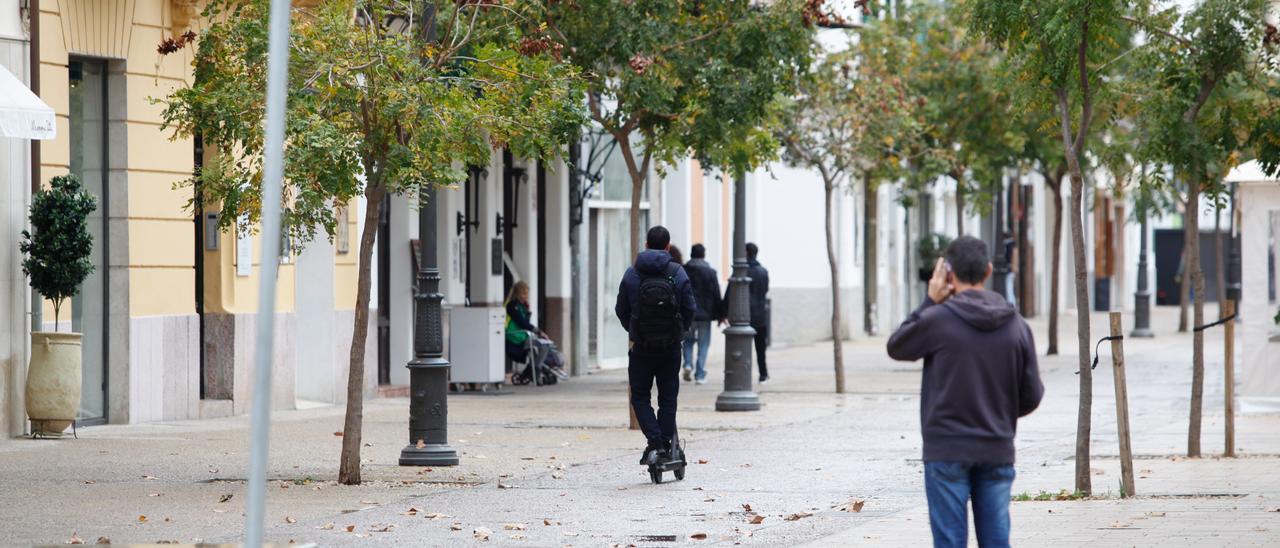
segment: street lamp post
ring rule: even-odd
[[[994,252],[993,278],[992,280],[993,290],[1007,300],[1010,298],[1007,285],[1008,277],[1011,272],[1009,258],[1006,253],[1005,238],[1005,229],[1004,210],[1005,176],[1001,175],[999,189],[995,196],[994,227],[993,234]]]
[[[448,403],[447,398],[450,363],[444,356],[443,348],[442,295],[439,290],[438,246],[436,237],[437,215],[437,192],[432,186],[426,193],[424,203],[420,203],[419,218],[419,256],[415,294],[414,351],[415,357],[407,365],[410,375],[410,404],[409,443],[401,452],[399,464],[403,466],[450,466],[459,464],[457,452],[447,444]]]
[[[755,331],[751,326],[749,295],[750,281],[746,256],[745,227],[746,208],[745,175],[738,174],[735,187],[734,204],[733,271],[729,283],[730,326],[724,331],[726,339],[725,388],[717,398],[715,406],[716,411],[758,411],[761,406],[758,395],[753,391],[753,376],[752,353]]]
[[[1137,290],[1135,294],[1135,326],[1130,336],[1136,338],[1150,338],[1155,336],[1150,328],[1150,307],[1151,293],[1148,283],[1148,216],[1145,210],[1141,212],[1140,227],[1140,245],[1137,278]]]

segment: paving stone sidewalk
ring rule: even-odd
[[[762,412],[717,414],[712,407],[720,385],[682,386],[681,428],[694,463],[686,481],[653,486],[635,460],[644,441],[626,428],[625,377],[618,371],[602,372],[548,388],[521,388],[506,396],[451,396],[449,437],[463,455],[460,467],[428,469],[395,466],[407,436],[407,400],[393,399],[369,401],[365,415],[365,485],[353,487],[335,485],[342,408],[331,407],[277,413],[274,418],[268,511],[268,539],[338,545],[658,546],[719,544],[847,546],[921,546],[930,543],[919,458],[918,399],[919,365],[887,361],[881,339],[860,339],[845,346],[850,394],[833,395],[829,344],[774,350],[775,381],[761,386]],[[1280,542],[1280,415],[1244,415],[1236,422],[1242,459],[1187,459],[1173,457],[1185,448],[1190,338],[1161,330],[1173,317],[1163,310],[1156,316],[1158,339],[1127,341],[1139,498],[1117,500],[1118,468],[1109,370],[1099,367],[1095,382],[1094,437],[1095,500],[1013,503],[1015,545],[1274,545]],[[242,530],[248,422],[242,418],[82,429],[80,440],[0,442],[0,544],[63,543],[74,534],[90,542],[103,535],[114,542],[235,541]],[[1073,354],[1043,360],[1048,395],[1041,409],[1020,425],[1017,494],[1071,488],[1077,389]],[[1212,350],[1207,364],[1205,454],[1221,451],[1221,367]],[[722,378],[718,341],[711,365],[713,379]],[[841,510],[854,500],[864,501],[860,513]],[[1220,348],[1220,334],[1209,334],[1207,348]],[[1072,348],[1073,334],[1064,330],[1061,341]]]

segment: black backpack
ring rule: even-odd
[[[631,322],[631,335],[636,347],[645,350],[663,350],[679,344],[684,335],[683,320],[680,309],[675,280],[679,267],[678,263],[670,262],[662,273],[642,275],[638,293],[637,305],[633,311]]]

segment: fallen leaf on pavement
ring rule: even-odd
[[[519,533],[515,533],[510,536],[511,540],[523,540],[527,537],[523,534]]]
[[[748,519],[748,523],[753,524],[762,524],[765,519],[765,517],[761,515],[753,515]]]
[[[104,536],[100,536],[96,541],[95,544],[100,545],[110,545],[111,543],[110,539],[109,538]]]
[[[336,437],[340,437],[344,436],[344,432],[342,431],[336,431],[332,434]]]
[[[298,521],[296,519],[290,516],[286,516],[284,519],[285,523],[290,524],[294,524]]]
[[[415,516],[419,513],[418,509],[414,507],[411,507],[407,510],[399,515]]]
[[[426,514],[423,516],[427,519],[436,520],[450,517],[452,516],[445,515],[441,513],[435,512],[436,513]]]
[[[579,535],[579,533],[575,532],[566,531],[562,533],[564,536],[575,537]]]
[[[95,484],[97,482],[93,480],[86,480],[85,479],[84,484],[89,485]]]
[[[752,506],[748,503],[744,503],[741,505],[744,510],[744,511],[749,513],[753,511]]]
[[[488,541],[492,533],[488,528],[480,527],[473,530],[473,535],[477,540],[484,541]]]
[[[709,496],[705,498],[703,502],[708,502],[706,503],[713,502],[716,500],[716,499],[712,497]]]
[[[348,525],[344,528],[346,532],[353,532],[355,528],[355,525]]]
[[[152,497],[159,497],[163,495],[160,493],[152,493],[147,496]]]
[[[794,513],[789,515],[784,518],[787,521],[797,521],[804,518],[812,516],[812,513],[805,511]]]
[[[690,534],[690,539],[695,540],[704,540],[709,536],[705,533],[699,532],[691,535]]]
[[[361,504],[376,505],[380,504],[379,502],[370,500],[361,500],[360,502]]]
[[[84,544],[85,542],[79,537],[78,537],[77,533],[73,531],[72,535],[66,542],[66,544]]]
[[[147,480],[154,480],[157,479],[153,476],[148,475],[144,475],[143,474],[142,479]]]
[[[137,519],[138,522],[143,523],[147,521],[147,516],[143,515],[139,515]]]
[[[1157,512],[1151,511],[1153,512],[1147,512],[1145,515],[1149,517],[1163,517],[1167,515],[1166,512]]]
[[[318,526],[317,529],[326,530],[330,530],[334,529],[335,525],[333,522],[329,522],[321,526]]]
[[[856,513],[861,511],[865,505],[865,501],[860,499],[854,499],[843,505],[838,508],[841,510],[847,512]]]
[[[389,531],[396,526],[393,524],[375,524],[370,526],[370,532],[391,532]]]
[[[219,503],[225,503],[232,499],[233,498],[233,494],[224,494],[219,497],[218,502]]]
[[[740,467],[745,468],[749,468],[753,466],[749,463],[743,463],[745,464],[741,464]]]
[[[514,489],[518,487],[518,486],[504,484],[500,482],[496,485],[498,489]]]
[[[522,531],[527,528],[527,524],[519,523],[509,523],[504,525],[504,530],[513,530]]]
[[[697,464],[703,465],[708,464],[709,460],[705,458],[701,458],[697,460]]]
[[[458,531],[462,530],[462,527],[460,523],[453,523],[450,528],[454,531]]]

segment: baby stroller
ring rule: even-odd
[[[512,375],[512,383],[516,385],[525,385],[532,384],[536,386],[547,385],[553,385],[566,378],[566,374],[560,369],[552,367],[548,362],[548,358],[556,353],[556,345],[548,339],[542,339],[533,333],[529,333],[523,348],[523,359],[515,359]]]

